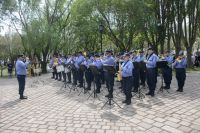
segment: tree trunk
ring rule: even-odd
[[[1,64],[1,77],[3,77],[3,68]]]
[[[175,53],[176,51],[175,55],[178,56],[179,52],[181,49],[181,47],[175,46]]]
[[[47,54],[45,53],[43,53],[43,61],[41,61],[41,65],[42,73],[47,73],[47,59],[46,61]]]
[[[187,67],[190,68],[193,66],[192,61],[192,48],[191,47],[187,47]]]

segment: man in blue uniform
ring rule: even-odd
[[[123,85],[122,83],[123,87],[121,87],[125,90],[124,91],[126,98],[123,102],[123,103],[127,103],[125,104],[129,105],[131,104],[131,100],[132,94],[131,95],[132,84],[131,86],[132,78],[132,71],[134,67],[133,68],[133,63],[128,59],[130,59],[130,55],[129,54],[125,54],[124,61],[122,64],[121,68],[122,74],[122,79]]]
[[[145,86],[146,76],[146,64],[144,62],[145,58],[143,49],[142,51],[141,49],[139,53],[141,54],[139,54],[140,68],[140,72],[139,76],[140,74],[140,79],[141,83],[139,83],[143,86]]]
[[[178,83],[178,87],[177,91],[179,92],[183,92],[183,89],[186,77],[186,72],[187,60],[185,56],[184,55],[183,51],[180,51],[179,53],[179,57],[177,58],[173,64],[174,69],[175,67],[176,73],[176,78]]]
[[[158,59],[157,55],[155,55],[153,49],[151,48],[149,48],[148,51],[147,59],[145,61],[147,69],[147,82],[149,90],[149,92],[145,95],[151,95],[153,98],[156,86],[156,77],[157,79],[156,75],[157,77],[156,72],[156,63]]]
[[[85,72],[85,76],[87,84],[87,86],[86,90],[91,90],[91,84],[93,80],[93,75],[89,67],[89,65],[91,65],[94,59],[92,54],[88,54],[86,57],[86,59],[82,64],[86,66],[86,68],[87,68]]]
[[[78,71],[77,75],[78,73],[77,77],[78,76],[79,83],[78,87],[81,87],[79,88],[83,87],[83,73],[80,69],[80,65],[83,61],[84,62],[85,59],[82,53],[83,52],[79,52],[75,61],[75,66]]]
[[[168,65],[164,68],[163,69],[163,76],[165,84],[165,88],[164,86],[165,89],[170,89],[170,86],[172,78],[172,67],[173,59],[174,57],[170,55],[170,53],[171,52],[167,51],[166,50],[164,60],[168,62]]]
[[[92,64],[96,66],[99,72],[100,73],[95,74],[94,76],[96,87],[96,93],[100,93],[101,83],[101,72],[103,65],[100,59],[100,55],[96,54],[95,57],[95,58]]]
[[[66,71],[66,78],[68,78],[68,79],[67,83],[71,83],[71,64],[73,63],[72,58],[72,56],[70,55],[68,55],[67,58],[64,63],[65,65],[66,68],[67,66],[65,73]],[[66,82],[66,79],[65,80]]]
[[[17,78],[19,86],[19,92],[20,98],[21,100],[26,99],[28,98],[25,96],[24,97],[25,83],[26,74],[26,70],[28,63],[29,62],[24,62],[24,60],[23,55],[19,55],[18,58],[17,62],[16,63],[16,68]]]
[[[133,73],[134,78],[133,79],[134,83],[133,81],[133,88],[134,86],[133,92],[138,92],[139,84],[139,73],[140,75],[139,71],[140,73],[140,68],[139,67],[135,67]],[[135,63],[139,64],[140,60],[139,55],[138,57],[136,51],[134,51],[132,55],[132,62],[136,62]],[[140,65],[136,65],[138,66]]]
[[[61,59],[61,60],[63,67],[64,67],[67,60],[67,57],[63,55]],[[64,70],[62,73],[63,78],[63,82],[66,82],[66,74]]]
[[[108,95],[107,95],[104,97],[113,98],[113,93],[114,79],[115,73],[110,72],[106,70],[104,70],[104,75],[106,83],[107,89],[108,87],[108,93],[109,91]],[[112,57],[112,52],[111,50],[107,50],[106,52],[106,56],[105,59],[102,60],[102,64],[105,65],[107,65],[115,67],[115,60],[113,56]]]

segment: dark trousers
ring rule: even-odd
[[[59,80],[62,80],[62,74],[61,73],[63,72],[59,72],[58,74],[59,78]]]
[[[73,80],[73,84],[76,85],[77,85],[78,75],[78,71],[76,69],[72,69]]]
[[[132,77],[123,77],[122,82],[123,82],[123,86],[122,87],[126,96],[126,100],[130,100],[132,96],[131,89],[132,91],[132,86],[131,81],[132,83]]]
[[[134,82],[133,86],[135,91],[138,91],[139,83],[139,73],[140,75],[139,71],[140,73],[139,69],[135,69],[134,72],[134,76],[133,80]]]
[[[146,76],[146,69],[142,68],[140,70],[140,77],[141,85],[145,86]]]
[[[91,84],[93,80],[93,75],[90,69],[87,69],[85,72],[85,76],[87,84],[87,88],[90,89],[91,88]]]
[[[101,84],[101,75],[99,74],[98,74],[94,75],[94,76],[96,87],[97,92],[100,92]]]
[[[83,83],[83,71],[79,69],[78,70],[78,77],[79,83],[82,87]]]
[[[184,85],[186,77],[186,70],[183,68],[176,68],[176,77],[178,84],[178,88],[179,90],[183,90]]]
[[[27,76],[23,75],[17,75],[17,78],[19,86],[19,93],[20,97],[22,97],[24,92],[25,86],[25,77]]]
[[[68,82],[71,82],[71,71],[69,72],[67,72]]]
[[[114,74],[113,73],[105,72],[104,73],[105,79],[107,88],[108,88],[109,95],[112,95],[113,93],[114,79]]]
[[[150,94],[154,94],[156,86],[156,69],[154,68],[147,68],[147,85],[148,83],[149,92]]]
[[[101,83],[104,84],[105,82],[104,72],[102,68],[100,71],[101,81]]]
[[[53,76],[52,78],[54,78],[58,79],[58,75],[56,67],[53,67],[52,77]]]
[[[171,82],[172,78],[172,68],[168,67],[165,68],[161,71],[163,71],[163,75],[164,81],[166,85],[166,86],[170,87]]]
[[[66,74],[63,70],[62,74],[64,82],[66,82]]]

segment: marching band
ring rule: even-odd
[[[114,57],[112,50],[106,50],[104,54],[98,55],[100,54],[89,53],[85,55],[81,52],[71,55],[65,56],[54,54],[50,61],[50,68],[52,68],[52,79],[61,81],[63,77],[63,82],[70,83],[75,86],[82,88],[83,86],[84,79],[86,79],[87,87],[84,89],[87,91],[91,90],[91,84],[93,80],[96,87],[96,93],[101,93],[101,84],[106,83],[106,88],[108,89],[108,93],[105,97],[109,98],[113,98],[113,90],[116,73],[117,73],[117,80],[121,82],[122,91],[125,95],[125,100],[121,102],[130,105],[131,103],[132,92],[137,93],[141,84],[145,88],[145,81],[149,90],[146,95],[150,95],[150,96],[154,97],[156,87],[158,70],[157,65],[158,60],[167,61],[167,66],[161,69],[162,74],[164,81],[165,85],[164,89],[170,89],[170,86],[172,78],[172,69],[175,68],[176,73],[176,77],[178,84],[178,91],[183,92],[184,83],[186,78],[186,71],[185,69],[187,65],[187,61],[181,50],[177,59],[167,51],[165,52],[164,57],[160,59],[154,52],[153,48],[149,48],[148,47],[146,57],[144,51],[140,50],[138,54],[135,50],[124,54],[122,53]],[[106,66],[112,66],[116,71],[110,71],[106,69],[105,70]],[[92,72],[91,69],[92,66],[97,68],[97,73]],[[83,66],[87,69],[84,71],[82,70]],[[77,86],[77,81],[79,83]]]

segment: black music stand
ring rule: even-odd
[[[73,85],[72,83],[72,87],[71,85],[69,93],[71,93],[72,90],[75,91],[75,89],[78,93],[79,92],[77,88],[77,85]],[[75,70],[73,71],[77,71],[77,70],[74,64],[69,64],[69,67],[72,69],[69,71]]]
[[[142,88],[141,88],[139,83],[138,90],[139,91],[135,92],[135,95],[134,93],[133,97],[136,96],[140,99],[146,98],[145,97],[145,96],[142,91]],[[140,62],[133,62],[134,69],[138,71],[139,71],[141,66]]]
[[[163,70],[166,66],[167,68],[168,62],[166,61],[158,61],[156,64],[157,68],[161,69],[161,72],[164,72],[163,71]],[[164,88],[163,83],[164,81],[163,74],[161,73],[161,86],[157,93],[162,92],[162,94],[165,89],[169,94],[169,91],[168,90]]]
[[[88,92],[87,90],[86,92],[85,81],[85,73],[87,69],[87,67],[83,64],[81,64],[80,67],[80,69],[83,73],[83,87],[82,91],[77,95],[79,96],[83,91],[84,93],[84,94]]]
[[[108,99],[105,103],[101,108],[102,109],[108,104],[110,106],[115,104],[120,108],[121,108],[117,102],[113,100],[113,98],[108,97]],[[103,68],[105,70],[109,73],[111,74],[115,74],[116,72],[115,68],[113,67],[115,66],[108,65],[104,65]],[[109,89],[109,88],[108,87],[108,89]]]
[[[65,88],[67,87],[71,88],[67,82],[65,78],[65,81],[62,87],[60,88],[64,88],[63,87]],[[65,66],[64,64],[64,69],[65,67],[64,72],[65,74],[66,72],[66,79],[67,77],[67,72],[65,70],[67,68],[71,67],[70,66],[70,64],[66,64]]]
[[[93,93],[90,94],[88,98],[89,99],[92,95],[93,94],[94,94],[94,98],[98,98],[100,100],[98,96],[97,97],[96,89],[95,80],[96,82],[95,75],[100,74],[99,70],[98,69],[95,65],[90,65],[89,67],[91,71],[94,76],[93,85]]]

